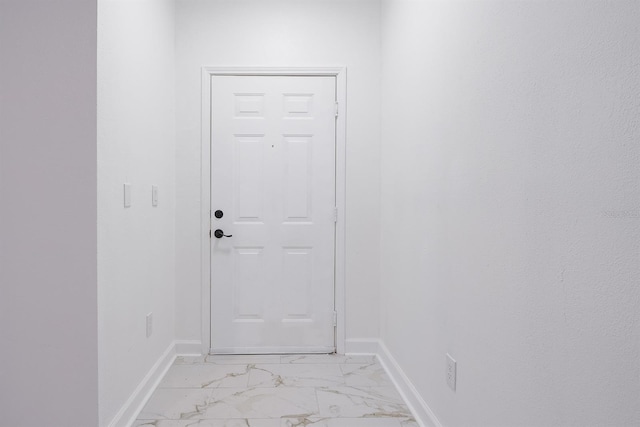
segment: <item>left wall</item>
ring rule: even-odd
[[[100,426],[125,425],[128,415],[120,410],[139,401],[140,388],[156,364],[172,352],[174,334],[175,230],[174,178],[175,174],[174,75],[174,8],[172,0],[98,0],[98,275]],[[131,184],[131,206],[125,209],[123,201],[123,183]],[[148,338],[146,332],[146,315],[153,312],[152,333]],[[158,207],[152,206],[152,185],[158,185]]]
[[[98,417],[96,266],[96,2],[83,0],[1,0],[0,5],[0,425],[16,427],[39,426],[62,427],[84,427],[96,425]]]

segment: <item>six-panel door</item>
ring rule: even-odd
[[[221,229],[227,237],[211,238],[211,344],[213,353],[254,353],[331,352],[335,350],[333,316],[334,307],[335,173],[335,78],[315,76],[212,76],[211,111],[211,210],[224,212],[221,218],[212,217],[212,230]]]

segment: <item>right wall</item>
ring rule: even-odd
[[[443,426],[628,426],[640,424],[640,29],[640,1],[428,1],[384,0],[382,6],[381,297],[381,333],[383,342]],[[445,353],[458,360],[457,391],[448,388],[445,379]]]

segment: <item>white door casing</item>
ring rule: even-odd
[[[334,326],[334,276],[336,201],[336,78],[332,76],[235,75],[211,76],[211,213],[220,210],[225,213],[220,219],[211,214],[211,230],[223,230],[229,237],[211,238],[211,353],[263,353],[330,352],[335,349]]]
[[[196,339],[177,341],[180,354],[207,354],[211,348],[211,247],[209,239],[211,207],[210,198],[211,194],[211,82],[213,76],[236,75],[332,76],[336,78],[336,98],[339,104],[339,114],[336,120],[336,198],[337,212],[335,258],[335,308],[337,312],[336,341],[336,352],[344,355],[346,344],[345,272],[346,202],[346,134],[347,112],[347,69],[343,67],[237,67],[203,66],[201,70],[201,125],[200,216],[201,255],[200,262],[201,269],[200,316],[200,333]]]

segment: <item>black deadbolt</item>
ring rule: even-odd
[[[216,210],[214,214],[215,217],[219,219],[223,217],[223,211],[219,210]]]
[[[218,229],[214,231],[214,236],[217,238],[228,237],[232,237],[232,235],[225,235],[223,231],[224,230]]]

